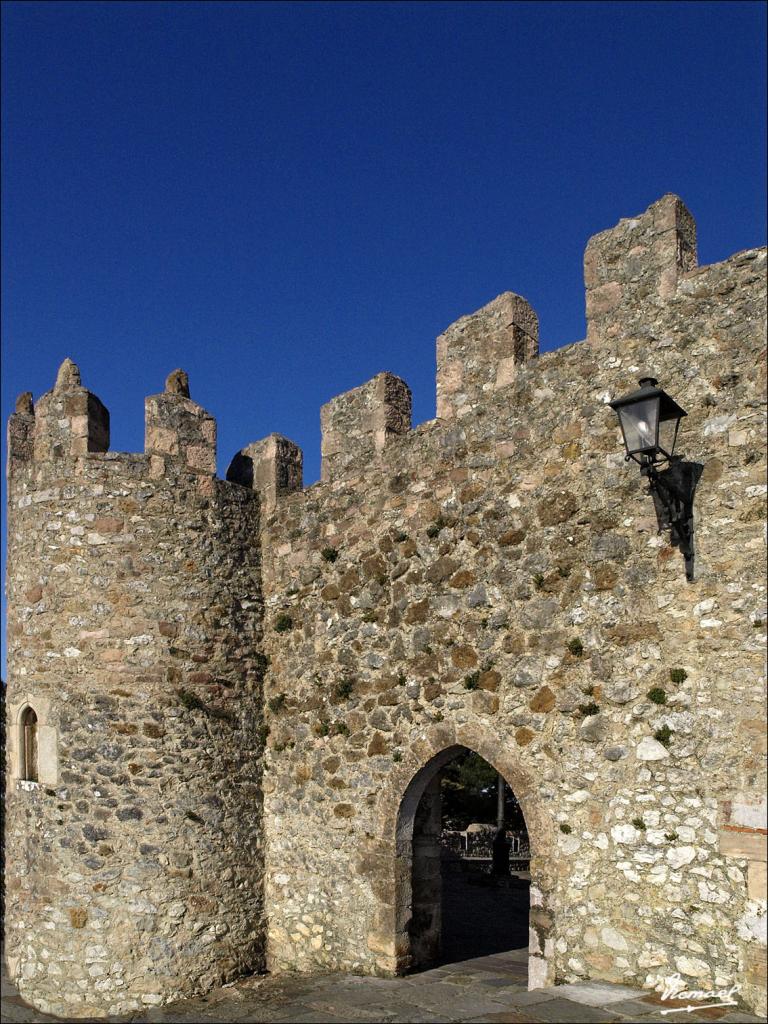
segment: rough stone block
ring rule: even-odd
[[[768,859],[767,848],[767,835],[755,832],[739,830],[732,830],[726,828],[719,831],[719,850],[723,855],[764,862]]]
[[[768,866],[765,861],[761,861],[751,860],[748,866],[747,883],[748,895],[750,899],[765,901],[768,897],[767,884],[767,872]]]
[[[768,800],[765,796],[761,797],[752,797],[745,795],[734,799],[730,803],[730,811],[728,822],[734,825],[748,828],[764,830],[768,829]]]

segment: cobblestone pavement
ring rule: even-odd
[[[294,1024],[447,1024],[454,1022],[497,1024],[575,1024],[599,1022],[721,1021],[725,1024],[760,1024],[763,1019],[731,1008],[664,1014],[660,1010],[685,1006],[677,1002],[664,1003],[647,992],[601,982],[566,985],[530,992],[526,989],[526,950],[519,950],[465,961],[396,980],[346,975],[253,977],[215,991],[207,996],[135,1015],[128,1020],[150,1024],[194,1024],[198,1022]],[[24,1003],[3,975],[2,1024],[24,1024],[61,1019],[42,1015]]]

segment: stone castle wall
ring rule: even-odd
[[[539,357],[537,318],[524,299],[507,292],[438,338],[438,419],[410,430],[410,391],[400,378],[385,373],[323,407],[322,482],[302,491],[300,450],[278,434],[246,447],[234,458],[226,483],[212,479],[215,424],[189,400],[184,379],[172,376],[167,394],[148,400],[147,452],[143,457],[105,454],[103,406],[72,395],[70,425],[59,409],[39,444],[41,413],[67,396],[22,403],[11,423],[10,704],[35,703],[42,729],[56,729],[57,783],[9,783],[11,965],[28,999],[81,1014],[172,997],[267,960],[270,969],[395,971],[411,963],[408,829],[441,764],[460,747],[476,750],[507,777],[524,811],[532,845],[531,986],[590,977],[647,985],[678,970],[697,989],[739,983],[749,1006],[764,1004],[765,890],[764,676],[765,592],[765,251],[749,251],[712,267],[697,268],[694,221],[679,199],[667,195],[643,214],[591,239],[585,255],[588,340]],[[695,502],[695,581],[686,582],[681,555],[658,530],[652,503],[634,464],[625,464],[615,416],[606,403],[652,372],[687,411],[677,448],[702,469]],[[82,976],[56,973],[73,943]],[[85,956],[91,945],[107,947],[92,978]],[[111,834],[91,842],[79,834],[101,826]],[[653,737],[665,725],[672,731],[666,746]]]
[[[398,809],[413,776],[432,758],[456,743],[476,750],[505,774],[524,808],[534,856],[530,977],[533,984],[596,977],[642,985],[679,970],[695,988],[738,981],[754,1001],[763,987],[765,878],[763,709],[765,452],[764,252],[747,252],[714,267],[696,268],[693,221],[675,197],[667,197],[645,214],[593,239],[586,252],[589,340],[536,358],[535,316],[511,293],[450,328],[438,341],[438,419],[392,435],[375,457],[367,440],[370,386],[336,399],[347,415],[346,437],[335,436],[321,484],[282,499],[263,529],[269,735],[265,787],[269,961],[273,968],[391,971],[407,959],[409,938],[396,840]],[[652,372],[688,411],[678,448],[704,467],[696,498],[696,580],[686,583],[682,557],[658,531],[652,502],[634,464],[625,465],[616,418],[606,401],[633,388],[643,372]],[[653,737],[664,724],[673,730],[668,748]],[[654,686],[664,691],[666,706],[648,700]],[[359,439],[366,459],[354,458]]]
[[[12,424],[8,566],[9,642],[8,728],[10,756],[7,810],[7,958],[24,996],[42,1010],[69,1017],[122,1013],[207,988],[263,964],[261,764],[261,616],[258,502],[252,492],[214,479],[205,466],[199,428],[212,420],[183,394],[169,393],[148,399],[147,455],[87,451],[87,423],[74,423],[71,410],[89,405],[83,388],[61,378],[56,389],[38,402],[34,417],[25,403]],[[39,716],[39,782],[20,781],[18,724],[26,704]],[[198,472],[186,462],[189,448],[204,470]],[[14,444],[25,436],[34,435],[34,445]]]

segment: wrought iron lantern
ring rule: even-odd
[[[674,453],[680,421],[687,414],[663,389],[659,388],[657,380],[651,377],[644,377],[639,380],[640,389],[609,403],[618,415],[623,434],[628,460],[633,459],[642,465],[669,461]]]
[[[673,545],[678,546],[685,558],[686,576],[689,581],[693,579],[693,494],[702,467],[694,463],[685,462],[674,454],[680,422],[687,413],[658,384],[656,378],[644,377],[639,380],[639,389],[609,403],[617,414],[622,431],[626,452],[625,461],[633,460],[640,465],[641,474],[648,479],[650,491],[653,498],[660,530],[669,528]],[[667,466],[660,472],[658,467]]]

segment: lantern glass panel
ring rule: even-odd
[[[654,451],[657,447],[659,407],[659,397],[653,397],[648,399],[632,403],[622,407],[618,410],[628,455],[648,451]]]
[[[662,421],[659,425],[659,447],[667,457],[673,456],[680,421],[680,417],[675,416]]]

